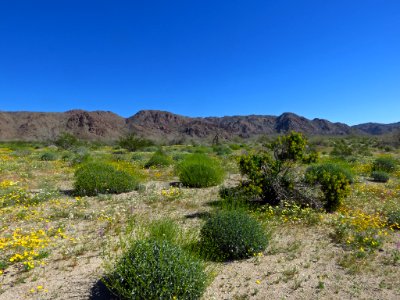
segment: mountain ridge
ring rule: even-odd
[[[336,135],[365,134],[378,135],[400,130],[400,122],[391,124],[365,123],[353,126],[338,122],[334,123],[324,119],[316,118],[311,120],[293,113],[284,113],[279,116],[267,115],[256,115],[213,117],[189,117],[176,114],[167,111],[153,110],[141,110],[127,119],[109,111],[89,111],[78,109],[74,109],[63,112],[36,112],[22,111],[10,112],[0,111],[0,141],[16,140],[37,141],[52,140],[62,133],[67,132],[73,134],[79,138],[90,140],[115,140],[128,133],[134,133],[152,139],[171,141],[176,141],[188,139],[211,139],[217,135],[221,138],[230,140],[235,137],[248,138],[259,135],[284,133],[292,130],[301,132],[308,135]]]

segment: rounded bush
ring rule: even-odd
[[[353,177],[351,173],[346,169],[338,164],[330,163],[323,163],[325,164],[316,165],[309,167],[306,171],[305,178],[308,183],[315,184],[320,184],[321,189],[324,195],[325,200],[324,207],[328,212],[332,212],[338,209],[342,203],[343,199],[349,194],[350,190],[350,185],[353,181]]]
[[[51,152],[45,152],[40,156],[40,160],[45,161],[55,161],[57,159],[57,155],[55,153]]]
[[[389,173],[394,172],[396,169],[396,162],[393,158],[389,156],[384,156],[386,157],[380,157],[376,159],[373,163],[372,170],[375,171],[383,171]]]
[[[172,161],[172,159],[161,150],[158,150],[152,155],[145,165],[146,168],[149,168],[153,166],[158,167],[163,167],[171,165]]]
[[[74,186],[76,195],[82,195],[93,196],[102,193],[119,193],[131,191],[138,187],[138,179],[127,172],[115,169],[113,166],[103,163],[93,163],[87,163],[81,166],[75,173],[75,181]]]
[[[235,210],[224,210],[218,212],[206,221],[201,230],[200,237],[202,250],[208,258],[219,261],[248,258],[254,254],[263,251],[266,247],[268,243],[267,237],[261,225],[254,219],[244,212]]]
[[[184,186],[193,187],[199,188],[204,187],[214,186],[219,184],[223,181],[224,177],[224,172],[219,162],[215,159],[213,159],[204,154],[192,154],[194,155],[189,155],[179,164],[178,169],[178,174],[180,180]]]
[[[135,242],[122,258],[118,261],[112,274],[105,278],[106,285],[114,292],[124,299],[199,299],[205,290],[207,279],[203,263],[182,250],[181,248],[172,244],[165,240],[140,240]]]
[[[389,179],[389,174],[387,172],[381,171],[372,171],[371,176],[374,181],[378,182],[382,182],[384,183],[388,181]]]

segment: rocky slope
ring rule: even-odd
[[[0,140],[24,140],[35,141],[52,140],[62,133],[67,132],[71,133],[82,139],[95,140],[115,140],[127,133],[132,132],[145,137],[166,141],[192,139],[211,139],[216,135],[223,139],[231,139],[235,137],[247,138],[265,134],[275,134],[294,130],[310,135],[344,135],[356,133],[381,134],[400,127],[400,123],[388,125],[374,124],[363,124],[352,127],[342,123],[334,123],[321,119],[310,120],[292,113],[285,113],[277,117],[261,115],[237,116],[197,118],[187,117],[163,111],[149,110],[143,110],[126,119],[108,111],[94,111],[73,110],[62,113],[16,112],[0,112]]]

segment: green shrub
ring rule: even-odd
[[[127,172],[115,169],[113,166],[103,163],[95,162],[91,163],[87,163],[81,166],[75,173],[75,181],[74,186],[76,195],[84,195],[93,196],[102,193],[118,193],[127,192],[136,189],[138,186],[138,179]]]
[[[317,163],[319,158],[319,153],[316,151],[310,151],[309,153],[304,155],[302,159],[303,162],[307,164]]]
[[[281,192],[289,193],[289,192],[293,184],[289,172],[289,166],[286,161],[276,160],[268,153],[264,152],[263,153],[246,155],[241,156],[239,160],[239,169],[242,175],[246,176],[248,179],[240,184],[248,193],[260,196],[263,200],[263,201],[272,205],[277,205],[280,201]]]
[[[79,145],[80,143],[80,141],[73,135],[69,133],[62,133],[62,134],[58,136],[54,143],[55,143],[55,145],[63,149],[70,149]]]
[[[153,166],[158,167],[163,167],[168,166],[172,164],[172,159],[166,154],[161,150],[159,149],[152,155],[145,165],[146,168],[149,168]]]
[[[213,146],[213,151],[219,156],[223,156],[231,154],[232,152],[231,148],[229,146],[220,144],[221,145],[217,145]]]
[[[395,210],[388,213],[388,224],[392,226],[394,227],[392,228],[400,229],[400,209],[396,210]]]
[[[151,141],[143,138],[138,137],[134,134],[129,134],[121,138],[118,142],[118,145],[122,148],[126,149],[129,151],[133,152],[155,144]]]
[[[333,150],[331,151],[331,155],[334,156],[341,158],[344,158],[342,159],[349,157],[353,155],[353,150],[351,146],[347,144],[345,140],[344,139],[340,139],[334,143]]]
[[[40,156],[40,160],[45,161],[53,161],[57,160],[57,156],[56,153],[52,152],[45,152]]]
[[[324,195],[324,207],[328,212],[332,212],[338,209],[342,203],[343,199],[349,194],[350,190],[350,185],[353,181],[353,177],[351,173],[346,169],[338,164],[330,163],[325,163],[325,164],[310,166],[306,171],[305,178],[307,183],[314,184],[319,184]]]
[[[193,187],[199,188],[212,186],[220,184],[224,178],[224,172],[219,162],[215,159],[213,159],[203,154],[192,154],[194,155],[189,155],[179,164],[177,169],[180,180],[184,186]]]
[[[262,252],[267,247],[268,239],[261,225],[254,219],[242,211],[230,210],[223,210],[218,212],[206,221],[201,230],[200,237],[201,248],[206,257],[214,260],[221,261],[247,258],[258,252]]]
[[[230,149],[236,151],[234,150],[239,150],[241,147],[241,145],[237,144],[229,144]]]
[[[377,182],[382,182],[384,183],[388,181],[389,179],[389,174],[387,172],[381,171],[372,171],[371,174],[372,179]]]
[[[373,163],[372,170],[373,171],[383,171],[389,173],[391,173],[395,171],[396,169],[396,160],[389,156],[385,156],[377,158]]]
[[[295,161],[303,159],[305,149],[307,144],[307,139],[300,133],[292,131],[292,132],[284,136],[279,137],[279,138],[268,146],[274,151],[275,158],[282,161],[286,160],[290,160]]]
[[[140,240],[133,243],[130,248],[116,264],[114,271],[104,279],[106,286],[120,297],[124,299],[200,299],[206,287],[207,279],[203,263],[190,255],[177,246],[172,244],[165,240]]]

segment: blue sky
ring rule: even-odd
[[[64,111],[75,108],[94,110],[110,110],[126,117],[132,115],[141,109],[160,109],[191,116],[213,116],[259,114],[277,115],[290,111],[309,118],[317,117],[352,124],[370,121],[387,123],[400,121],[400,0],[307,1],[234,1],[183,0],[155,1],[90,1],[80,0],[22,1],[0,1],[0,110]]]

